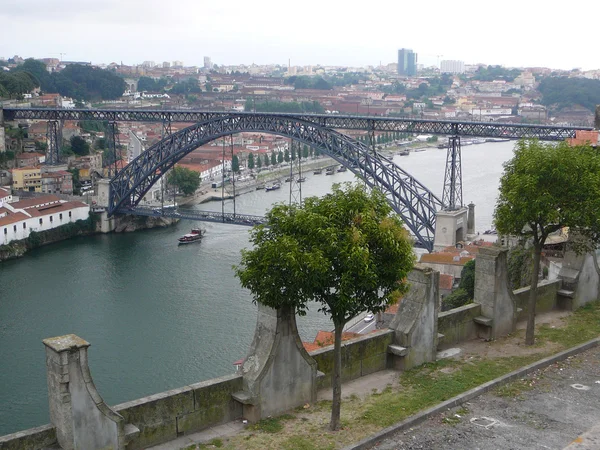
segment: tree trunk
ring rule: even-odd
[[[533,265],[533,269],[528,306],[528,319],[527,324],[525,345],[534,345],[535,321],[535,315],[537,295],[537,287],[538,283],[542,244],[534,243]]]
[[[332,400],[332,409],[330,425],[330,430],[333,431],[339,430],[340,426],[341,402],[341,347],[342,335],[344,324],[334,323],[335,327],[334,348],[334,360],[332,376],[333,397]]]

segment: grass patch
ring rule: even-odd
[[[486,382],[540,359],[541,355],[537,354],[531,356],[499,358],[491,360],[476,360],[466,362],[443,360],[423,365],[405,372],[400,377],[401,388],[399,392],[388,392],[378,397],[367,409],[363,415],[362,420],[367,423],[385,427],[402,420],[416,413],[421,410],[444,401]],[[450,373],[443,373],[440,369],[451,366],[454,370]]]
[[[263,419],[252,425],[248,426],[248,430],[255,431],[260,431],[264,433],[277,433],[281,431],[284,427],[282,422],[296,418],[290,414],[285,414],[277,417],[270,417]]]
[[[571,315],[566,318],[566,326],[559,328],[551,328],[545,324],[540,326],[536,333],[536,339],[541,342],[550,341],[561,345],[566,348],[572,347],[600,336],[600,301],[596,301],[588,304],[578,309]]]
[[[335,444],[331,443],[325,444],[326,443],[315,444],[311,438],[302,436],[292,436],[287,439],[281,443],[281,449],[286,450],[331,450],[335,448]]]

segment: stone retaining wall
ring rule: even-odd
[[[342,382],[346,382],[387,368],[387,354],[388,345],[393,344],[394,334],[394,330],[384,330],[342,342]],[[325,375],[320,377],[317,385],[318,389],[327,388],[331,387],[331,376],[333,369],[333,345],[308,353],[314,358],[317,363],[317,369]]]
[[[111,409],[123,416],[126,423],[131,423],[140,429],[140,434],[127,445],[127,450],[135,450],[175,439],[179,436],[195,432],[213,426],[229,422],[242,417],[242,405],[232,398],[232,394],[242,389],[242,374],[235,374],[213,379],[157,394],[115,406]]]
[[[550,311],[557,308],[557,303],[558,291],[561,286],[561,280],[555,280],[551,281],[543,280],[538,284],[535,313],[541,313]],[[517,320],[525,320],[527,317],[530,286],[522,288],[513,291],[516,298],[517,308],[518,313]]]
[[[444,335],[442,346],[445,347],[454,345],[462,341],[472,339],[476,337],[476,325],[473,319],[481,314],[481,305],[477,303],[472,303],[447,311],[438,313],[438,333]]]

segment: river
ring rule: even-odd
[[[198,223],[183,221],[173,227],[123,234],[100,235],[69,240],[32,251],[21,259],[0,263],[0,435],[49,423],[43,338],[72,333],[90,341],[89,364],[98,390],[108,404],[115,404],[234,372],[233,362],[245,356],[254,332],[256,309],[248,292],[242,289],[233,274],[232,266],[240,262],[240,249],[248,245],[248,227],[203,223],[207,231],[202,243],[177,247],[177,238]],[[476,203],[476,230],[481,231],[492,228],[492,215],[502,163],[512,156],[513,142],[464,146],[462,152],[464,203]],[[446,156],[446,150],[430,149],[393,158],[396,162],[441,197]],[[290,200],[287,182],[279,191],[254,191],[236,198],[236,212],[261,215],[275,202]],[[302,187],[304,196],[321,195],[329,190],[333,182],[352,181],[351,172],[315,175],[310,170]],[[333,329],[331,322],[313,306],[306,317],[298,318],[302,339],[312,341],[319,329]],[[221,211],[221,202],[193,206],[200,209]],[[226,203],[227,211],[232,211],[232,200]]]

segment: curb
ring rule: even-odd
[[[416,426],[430,417],[462,404],[480,395],[485,393],[498,386],[508,383],[524,376],[536,370],[566,359],[571,356],[576,355],[582,352],[600,345],[600,337],[571,348],[549,357],[541,360],[497,378],[456,396],[451,399],[423,411],[389,427],[359,442],[343,448],[342,450],[365,450],[370,448],[379,441],[388,437],[397,432]]]

